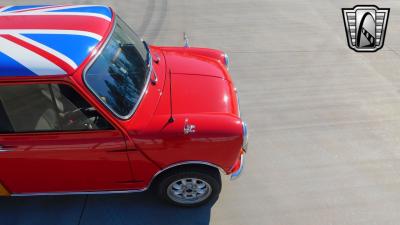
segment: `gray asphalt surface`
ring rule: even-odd
[[[331,0],[217,0],[208,1],[182,0],[118,0],[112,1],[69,1],[73,3],[101,3],[113,6],[126,21],[152,44],[161,45],[183,45],[183,32],[187,32],[192,46],[210,47],[224,50],[231,55],[232,75],[240,92],[242,113],[249,123],[251,140],[246,169],[241,179],[234,182],[224,181],[224,189],[217,204],[195,209],[180,209],[159,203],[150,193],[108,196],[88,196],[0,199],[0,225],[43,224],[103,225],[114,224],[161,224],[270,225],[308,225],[313,224],[336,225],[382,225],[399,224],[400,218],[400,51],[399,1],[370,1],[365,3],[391,8],[385,47],[379,52],[371,54],[355,53],[347,47],[341,11],[341,7],[353,7],[359,1]],[[1,1],[2,5],[13,4],[44,3],[40,1],[19,1]],[[56,0],[49,3],[65,2]]]

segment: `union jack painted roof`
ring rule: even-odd
[[[96,5],[32,5],[28,6],[0,6],[0,76],[30,76],[53,75],[63,75],[72,74],[84,61],[103,38],[106,38],[112,19],[113,14],[109,7]]]

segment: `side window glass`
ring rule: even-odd
[[[1,130],[3,133],[7,133],[11,130],[14,132],[47,131],[55,130],[57,129],[56,125],[57,123],[55,115],[56,115],[51,103],[51,99],[44,95],[45,92],[49,92],[48,85],[43,84],[43,85],[0,85],[0,110],[4,113],[2,116]],[[3,121],[5,122],[5,126],[3,126]]]
[[[8,117],[5,110],[4,105],[0,98],[0,133],[13,133],[14,131],[14,130]]]
[[[69,86],[60,84],[52,84],[51,89],[53,93],[50,93],[54,96],[54,100],[60,119],[59,117],[60,125],[61,129],[66,131],[71,130],[106,130],[113,129],[111,125],[98,113],[96,109],[87,103],[74,89]]]
[[[108,130],[114,128],[73,89],[67,85],[61,84],[32,84],[30,85],[14,85],[0,86],[0,133],[40,132],[43,131],[76,131],[99,130]]]

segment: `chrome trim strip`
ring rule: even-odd
[[[241,164],[239,170],[232,174],[230,180],[232,181],[238,179],[243,171],[244,165],[244,152],[241,156],[240,161]]]
[[[136,111],[142,100],[145,94],[148,90],[150,78],[153,71],[153,65],[152,63],[153,61],[151,53],[149,51],[149,66],[150,68],[147,75],[145,87],[142,92],[136,104],[130,113],[126,116],[122,116],[117,113],[103,102],[100,97],[90,86],[87,82],[86,79],[86,74],[87,72],[92,66],[108,44],[114,32],[117,22],[118,19],[123,20],[116,16],[116,18],[114,22],[112,30],[107,38],[107,39],[103,45],[96,54],[93,58],[87,65],[84,70],[82,74],[82,78],[86,86],[91,92],[93,94],[97,97],[98,101],[114,114],[114,115],[123,120],[127,120],[127,119],[131,118]]]
[[[242,147],[245,152],[247,152],[248,146],[249,137],[248,136],[248,131],[247,124],[246,122],[242,122],[243,134],[243,140]]]
[[[0,153],[11,152],[15,151],[14,150],[8,149],[1,149],[0,147]]]
[[[147,190],[147,188],[145,189],[132,190],[112,191],[101,191],[95,192],[97,191],[89,192],[58,192],[40,193],[36,193],[16,194],[12,194],[9,196],[16,197],[20,197],[39,196],[53,196],[72,195],[93,195],[112,194],[122,194],[133,193],[142,192]]]
[[[100,191],[78,192],[60,192],[38,193],[31,193],[15,194],[11,194],[11,196],[16,197],[40,196],[50,196],[71,195],[92,195],[113,194],[121,194],[134,193],[143,192],[149,189],[156,177],[167,170],[178,166],[185,165],[191,165],[189,164],[198,165],[207,165],[215,168],[219,170],[224,172],[226,174],[224,170],[220,167],[214,164],[206,162],[200,161],[184,161],[186,162],[182,162],[174,164],[173,164],[157,172],[152,178],[149,183],[147,187],[140,189],[131,190],[109,191]]]
[[[7,152],[12,152],[16,150],[11,149],[7,149],[6,147],[0,145],[0,153]]]
[[[148,187],[146,188],[150,187],[153,182],[157,177],[159,175],[167,170],[171,169],[178,166],[187,165],[205,165],[213,167],[221,171],[227,175],[227,173],[222,168],[217,165],[208,162],[200,161],[186,161],[184,162],[176,163],[169,166],[159,171],[154,175],[149,183]]]

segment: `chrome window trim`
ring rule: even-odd
[[[150,52],[148,53],[149,57],[149,69],[145,83],[145,88],[143,89],[141,94],[136,104],[128,115],[124,116],[122,116],[115,112],[112,108],[108,106],[102,101],[100,96],[93,90],[87,82],[86,80],[86,76],[87,72],[93,65],[96,61],[97,59],[103,51],[107,46],[114,33],[117,22],[117,18],[119,18],[120,17],[116,16],[113,25],[113,27],[105,42],[101,47],[96,53],[96,54],[87,65],[84,70],[82,74],[82,78],[86,86],[90,91],[93,95],[95,95],[99,102],[105,107],[109,110],[117,117],[122,120],[127,120],[131,118],[136,111],[142,100],[145,94],[148,90],[150,78],[152,76],[150,76],[153,71],[153,66],[152,62],[153,62],[152,56]]]

